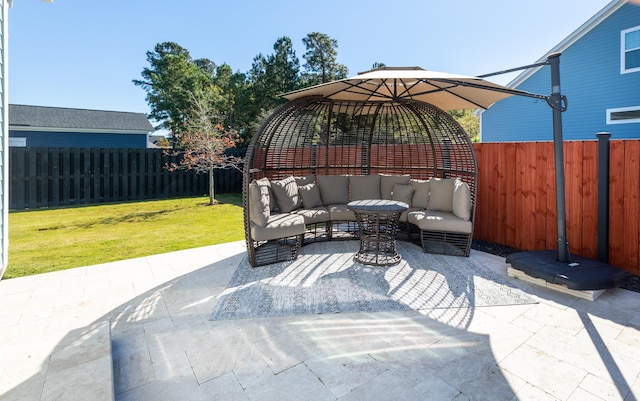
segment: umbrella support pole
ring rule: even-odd
[[[552,93],[548,102],[553,111],[554,154],[556,193],[556,207],[558,242],[558,262],[570,263],[570,258],[566,233],[565,181],[563,149],[562,112],[566,110],[566,97],[561,96],[560,83],[560,76],[559,61],[560,53],[554,53],[548,57],[548,61],[551,67],[551,79]]]
[[[586,299],[594,300],[606,289],[618,287],[625,284],[631,275],[627,272],[603,261],[596,261],[576,255],[572,259],[569,252],[566,231],[566,215],[565,192],[564,158],[562,124],[562,114],[567,108],[567,98],[561,94],[560,85],[559,53],[555,53],[548,56],[546,62],[535,65],[549,65],[551,69],[551,81],[552,93],[546,99],[553,112],[554,155],[556,194],[557,238],[557,253],[550,250],[528,251],[511,254],[506,258],[506,262],[510,264],[509,275],[527,280],[526,281]],[[513,69],[504,72],[511,72],[518,69]],[[528,65],[522,69],[533,67]]]
[[[557,234],[557,261],[563,263],[571,263],[566,232],[565,176],[564,171],[563,143],[562,122],[562,112],[566,111],[567,107],[567,98],[561,94],[560,85],[560,68],[559,66],[561,53],[554,53],[549,55],[545,61],[525,66],[510,69],[488,74],[478,76],[482,78],[549,65],[551,68],[551,82],[552,92],[549,96],[525,92],[523,93],[514,93],[515,95],[542,99],[547,101],[553,112],[554,161],[555,169],[556,199]]]

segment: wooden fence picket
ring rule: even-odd
[[[557,249],[557,236],[555,175],[553,142],[531,143],[486,143],[474,144],[479,165],[478,190],[478,202],[476,212],[474,238],[489,242],[494,242],[524,250]],[[609,263],[640,276],[640,140],[612,140],[610,154]],[[564,145],[565,176],[566,224],[570,252],[590,258],[597,258],[597,141],[566,141]]]

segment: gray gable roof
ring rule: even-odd
[[[120,131],[153,132],[154,128],[143,113],[108,111],[66,108],[9,104],[9,123],[10,129],[27,129],[31,127],[43,130],[59,130],[63,129],[97,131]]]

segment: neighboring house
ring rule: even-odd
[[[9,104],[9,146],[48,147],[120,148],[148,148],[148,136],[155,130],[143,113],[122,112],[22,105]]]
[[[149,136],[149,143],[150,143],[149,147],[154,148],[167,148],[171,147],[171,143],[167,137],[166,135],[160,134],[154,134]]]
[[[612,133],[612,139],[640,138],[640,5],[623,0],[614,0],[541,58],[538,62],[546,60],[549,54],[560,52],[560,75],[561,91],[567,98],[568,110],[562,114],[563,124],[563,136],[564,140],[596,139],[595,133],[606,131]],[[498,102],[491,106],[481,114],[481,142],[509,141],[536,141],[553,139],[552,110],[544,100],[513,96]],[[525,70],[507,86],[548,96],[551,92],[550,67],[544,66]]]

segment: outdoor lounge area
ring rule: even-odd
[[[244,165],[244,185],[245,234],[251,265],[258,266],[296,258],[301,246],[322,240],[359,238],[362,227],[348,202],[371,201],[380,204],[395,201],[406,205],[399,217],[401,239],[420,244],[425,252],[468,256],[472,239],[476,192],[477,164],[471,141],[460,125],[447,113],[433,105],[412,99],[385,98],[370,100],[336,100],[318,96],[302,96],[287,103],[267,118],[250,143]]]
[[[563,400],[634,400],[640,398],[640,293],[619,289],[609,290],[594,303],[507,277],[505,259],[472,250],[468,258],[426,254],[420,246],[405,242],[400,243],[411,264],[423,257],[451,258],[481,266],[511,290],[524,293],[533,303],[489,306],[480,302],[484,279],[470,274],[463,281],[450,271],[440,270],[439,293],[431,292],[433,304],[384,311],[287,315],[216,320],[211,316],[218,303],[228,296],[229,284],[241,263],[248,265],[243,241],[15,279],[0,281],[0,302],[3,306],[0,335],[0,353],[3,359],[0,398],[4,400],[225,400],[261,401],[272,400]],[[320,252],[309,247],[320,246],[339,252],[353,252],[358,241],[330,241],[303,246],[301,259]],[[389,281],[399,300],[409,301],[413,294],[400,284]],[[318,262],[317,277],[330,266]],[[248,268],[252,272],[266,272],[268,268]]]
[[[2,378],[0,392],[1,400],[274,400],[365,401],[378,400],[618,400],[631,401],[640,398],[640,293],[613,287],[591,301],[522,280],[503,258],[471,249],[477,197],[477,160],[467,134],[440,106],[396,96],[399,88],[415,87],[405,79],[386,85],[387,79],[378,77],[389,93],[376,99],[343,99],[312,95],[296,97],[268,118],[250,143],[244,170],[243,201],[245,240],[87,267],[0,281]],[[468,85],[479,85],[476,78],[437,77],[445,94]],[[361,95],[362,84],[347,83],[346,90]],[[440,105],[449,109],[461,106],[457,99]],[[409,73],[432,74],[421,69]]]

